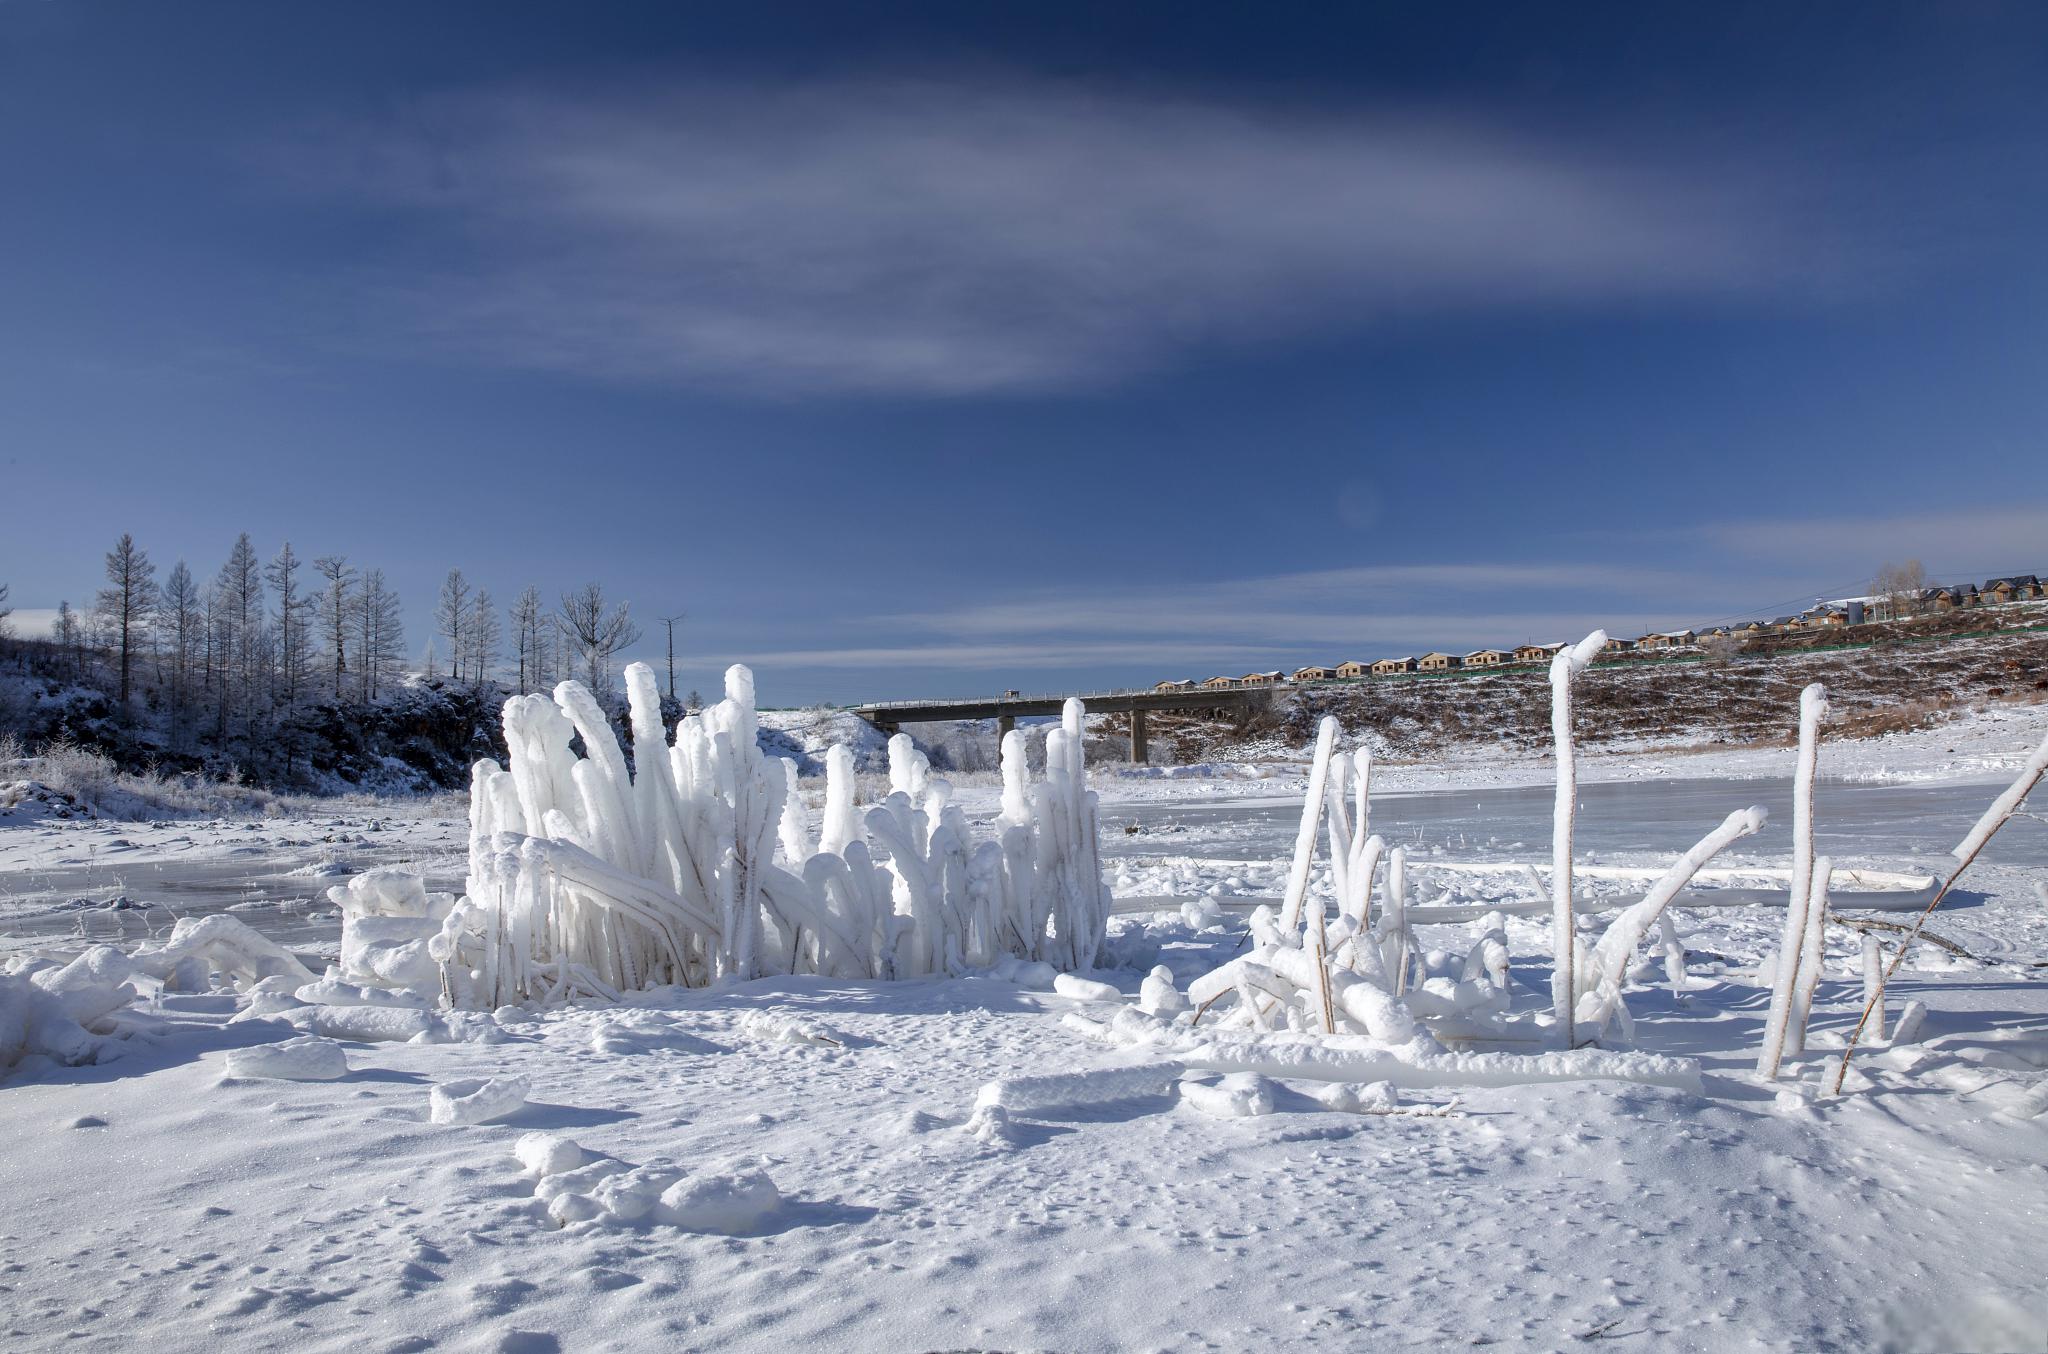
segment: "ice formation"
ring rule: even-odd
[[[1763,828],[1767,816],[1761,806],[1737,810],[1675,861],[1640,899],[1612,920],[1590,950],[1575,924],[1571,864],[1575,802],[1570,709],[1571,681],[1605,639],[1598,631],[1564,654],[1552,674],[1559,768],[1552,873],[1545,900],[1553,907],[1561,976],[1552,988],[1565,1016],[1548,1024],[1513,1017],[1507,924],[1498,910],[1476,915],[1464,949],[1411,950],[1407,854],[1370,833],[1370,758],[1337,753],[1335,720],[1322,720],[1281,907],[1257,907],[1249,920],[1250,949],[1191,981],[1183,1003],[1158,970],[1145,980],[1137,1003],[1103,1019],[1086,1009],[1065,1017],[1075,1027],[1114,1046],[1147,1048],[1181,1068],[1429,1086],[1611,1078],[1695,1088],[1699,1067],[1688,1060],[1580,1052],[1577,1043],[1633,1031],[1622,993],[1635,974],[1638,952],[1655,933],[1674,992],[1685,991],[1684,949],[1667,909],[1716,853]],[[1564,1051],[1484,1054],[1447,1051],[1445,1044],[1472,1040],[1561,1045]],[[1218,1113],[1236,1101],[1212,1087],[1183,1095]],[[1319,885],[1314,852],[1319,838],[1327,840],[1327,862]]]
[[[94,946],[66,964],[43,961],[0,975],[0,1071],[12,1066],[26,1056],[39,1055],[70,1066],[101,1061],[108,1049],[107,1035],[114,1033],[113,1017],[132,1002],[138,994],[128,981],[137,972],[126,956],[108,946]]]
[[[1813,848],[1813,796],[1818,754],[1819,727],[1829,714],[1824,685],[1816,683],[1805,688],[1801,693],[1799,743],[1793,790],[1793,826],[1794,844],[1787,912],[1773,975],[1772,998],[1757,1065],[1758,1075],[1774,1080],[1786,1051],[1797,1052],[1804,1046],[1804,1010],[1798,999],[1803,974],[1819,965],[1820,936],[1809,923],[1815,866]]]
[[[892,978],[987,968],[1006,956],[1084,972],[1092,967],[1105,933],[1109,896],[1099,865],[1095,798],[1085,785],[1081,703],[1068,700],[1061,725],[1047,736],[1045,779],[1029,783],[1023,738],[1013,732],[1003,744],[1004,805],[992,839],[976,841],[947,784],[901,734],[889,743],[891,794],[861,815],[854,806],[851,755],[829,753],[823,823],[812,844],[787,762],[759,751],[752,674],[737,664],[726,672],[726,699],[664,731],[652,669],[635,663],[625,673],[631,718],[632,770],[594,696],[577,682],[562,682],[553,697],[514,696],[503,711],[510,766],[480,761],[473,772],[468,890],[443,919],[429,945],[448,1001],[469,1009],[582,995],[612,998],[627,990],[783,973]],[[364,967],[405,967],[399,936],[367,937],[351,951]]]
[[[1568,1047],[1576,1042],[1573,1029],[1577,954],[1572,878],[1572,854],[1576,807],[1576,771],[1572,695],[1573,683],[1606,644],[1606,632],[1597,629],[1574,646],[1555,654],[1549,673],[1553,696],[1552,719],[1556,764],[1556,782],[1551,879],[1549,889],[1553,912],[1552,1009]]]

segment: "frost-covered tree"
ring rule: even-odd
[[[172,567],[161,590],[155,617],[158,650],[164,660],[164,675],[168,689],[172,741],[180,740],[191,700],[193,679],[204,649],[205,612],[202,594],[186,563],[181,559]]]
[[[399,597],[387,586],[382,570],[372,569],[363,573],[359,589],[356,613],[358,695],[365,702],[376,700],[383,690],[396,680],[401,667],[405,643]]]
[[[105,574],[108,586],[98,592],[96,610],[108,646],[117,656],[119,700],[125,707],[131,695],[134,652],[146,633],[147,621],[155,606],[157,588],[154,579],[154,567],[129,533],[123,533],[105,557]]]
[[[497,616],[494,602],[487,588],[480,587],[476,590],[467,627],[466,641],[469,652],[464,665],[470,681],[479,685],[490,680],[490,670],[501,655],[502,626]]]
[[[450,570],[443,583],[436,612],[436,633],[447,640],[451,667],[450,676],[458,680],[463,676],[464,641],[471,616],[471,589],[460,568]]]
[[[572,644],[581,670],[579,675],[591,691],[602,696],[611,690],[612,663],[616,654],[639,639],[641,631],[630,621],[628,603],[608,604],[600,584],[592,582],[561,598],[560,615],[566,636]]]
[[[512,623],[517,667],[518,690],[522,693],[546,687],[548,682],[554,634],[553,619],[546,613],[537,588],[529,585],[518,596],[508,613]]]
[[[4,639],[12,635],[12,628],[9,619],[12,615],[13,609],[8,600],[9,596],[9,585],[0,582],[0,639]]]
[[[271,640],[280,703],[287,709],[296,706],[303,692],[312,662],[309,622],[313,599],[305,590],[298,576],[302,563],[287,540],[266,570],[267,579],[276,598],[275,633]]]
[[[332,673],[332,693],[337,702],[342,698],[347,667],[347,655],[357,602],[355,591],[356,571],[348,565],[345,556],[331,555],[317,558],[314,566],[324,583],[317,599],[323,667]]]
[[[225,740],[236,712],[246,719],[263,687],[262,659],[265,651],[265,593],[261,567],[248,534],[241,533],[215,581],[209,610],[213,641],[218,648],[219,700],[219,736]]]

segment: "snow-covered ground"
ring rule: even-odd
[[[300,1032],[247,1014],[248,997],[144,993],[117,1060],[71,1069],[31,1060],[0,1081],[0,1123],[14,1147],[0,1164],[0,1335],[11,1350],[149,1342],[160,1349],[537,1350],[818,1347],[834,1349],[1561,1348],[1596,1339],[1639,1349],[2043,1349],[2048,1313],[2048,822],[2020,817],[2004,830],[1930,928],[1966,953],[1921,946],[1892,995],[1930,1008],[1920,1040],[1860,1057],[1857,1093],[1817,1103],[1810,1093],[1860,999],[1851,935],[1831,934],[1809,1053],[1777,1089],[1751,1072],[1769,995],[1755,973],[1780,929],[1767,909],[1681,909],[1690,990],[1631,990],[1639,1048],[1700,1060],[1698,1089],[1614,1081],[1398,1090],[1343,1102],[1312,1075],[1236,1083],[1201,1068],[1098,1076],[1163,1060],[1090,1031],[1116,1007],[990,977],[873,982],[789,978],[433,1026],[434,1043],[339,1041],[350,1071],[337,1081],[229,1077],[228,1055]],[[147,940],[177,912],[221,910],[316,955],[339,939],[320,890],[363,867],[402,863],[447,888],[460,878],[467,826],[443,807],[390,805],[313,817],[156,823],[0,820],[0,923],[12,951]],[[1186,982],[1240,951],[1242,900],[1279,894],[1307,768],[1284,761],[1140,776],[1097,767],[1104,856],[1121,905],[1102,978],[1130,997],[1154,963]],[[1819,843],[1841,865],[1915,871],[1955,843],[2048,724],[2039,705],[1823,750]],[[1373,828],[1413,854],[1419,902],[1517,898],[1548,844],[1548,761],[1473,758],[1377,771]],[[1786,855],[1786,749],[1581,753],[1581,858],[1611,865],[1663,864],[1733,807],[1773,806],[1774,823],[1717,864],[1771,866]],[[497,1123],[430,1123],[431,1088],[491,1076],[526,1079],[526,1107]],[[1542,1005],[1548,992],[1547,921],[1508,918],[1517,1004]],[[571,1138],[591,1165],[539,1178],[513,1154],[522,1135]],[[1057,1074],[1007,1093],[1007,1115],[976,1111],[988,1082]],[[969,782],[959,799],[977,817],[994,812],[997,788]],[[1445,925],[1420,938],[1463,950],[1468,928]],[[645,1198],[606,1213],[562,1198]],[[1264,1098],[1270,1114],[1218,1116]]]

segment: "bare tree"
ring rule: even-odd
[[[387,587],[381,570],[371,569],[364,572],[359,590],[356,617],[358,638],[357,663],[359,697],[366,702],[376,700],[386,684],[396,679],[404,648],[401,608],[397,595]]]
[[[509,612],[514,632],[518,689],[522,692],[545,688],[553,628],[552,619],[546,614],[538,590],[529,584],[515,600]]]
[[[74,676],[82,674],[84,658],[84,631],[77,614],[71,609],[67,600],[60,599],[58,613],[52,625],[52,638],[62,657],[67,660]]]
[[[261,683],[260,661],[264,652],[265,594],[261,568],[247,533],[240,534],[215,582],[210,610],[215,644],[219,647],[220,697],[220,738],[226,739],[234,711],[239,710],[245,717],[253,708]]]
[[[491,668],[501,655],[502,628],[489,589],[478,587],[472,604],[466,638],[469,654],[466,664],[469,680],[474,684],[480,685],[488,681]]]
[[[450,676],[459,680],[462,675],[462,661],[465,653],[463,640],[470,617],[470,587],[461,570],[457,568],[450,570],[442,586],[436,614],[437,633],[448,640],[451,669]]]
[[[1925,571],[1919,559],[1909,559],[1901,563],[1886,562],[1878,571],[1871,585],[1872,594],[1890,619],[1897,619],[1917,614],[1921,610],[1924,593],[1928,587]]]
[[[686,617],[686,613],[678,613],[677,615],[660,618],[666,628],[667,646],[667,676],[668,698],[672,705],[676,701],[675,664],[675,626]]]
[[[317,599],[325,661],[331,665],[333,695],[338,702],[342,697],[347,661],[346,657],[356,604],[354,588],[356,571],[347,564],[345,556],[332,555],[316,558],[315,568],[325,583]]]
[[[288,709],[297,706],[311,663],[308,617],[313,599],[303,591],[297,576],[302,564],[287,541],[267,568],[266,575],[277,600],[276,625],[273,652],[281,702]]]
[[[153,566],[128,533],[123,533],[105,559],[105,573],[109,586],[98,591],[97,612],[105,631],[107,643],[118,655],[119,699],[124,707],[129,701],[132,687],[132,656],[157,599]]]
[[[640,630],[630,621],[627,602],[607,605],[601,585],[591,581],[575,592],[562,596],[559,613],[567,637],[575,649],[588,686],[600,699],[605,699],[609,690],[612,660],[616,653],[640,639]]]
[[[8,601],[9,595],[9,585],[0,582],[0,639],[8,638],[13,633],[9,618],[14,610]]]
[[[161,591],[156,620],[160,649],[167,657],[166,677],[169,690],[170,733],[174,742],[179,739],[185,722],[194,666],[203,648],[205,624],[204,603],[198,586],[184,560],[179,560],[172,568]]]

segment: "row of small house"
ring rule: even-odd
[[[1650,633],[1634,639],[1610,637],[1601,656],[1688,648],[1710,638],[1741,639],[1764,635],[1806,633],[1898,619],[1905,613],[1928,614],[2015,601],[2036,601],[2048,596],[2048,586],[2031,574],[1988,581],[1982,589],[1970,585],[1924,589],[1909,598],[1878,598],[1823,604],[1798,614],[1697,631],[1690,629]],[[1233,676],[1160,681],[1156,691],[1214,690],[1492,668],[1521,664],[1546,664],[1565,646],[1559,643],[1524,644],[1512,650],[1482,649],[1460,654],[1438,652],[1378,660],[1369,664],[1354,660],[1333,666],[1309,665],[1290,673],[1280,670]]]

